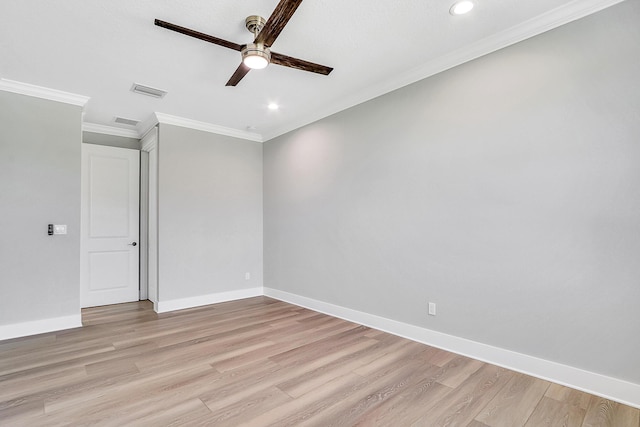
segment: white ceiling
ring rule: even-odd
[[[226,82],[240,63],[240,53],[155,26],[154,18],[161,19],[241,44],[252,42],[252,36],[244,27],[245,17],[256,13],[268,18],[279,0],[60,0],[13,0],[3,2],[0,18],[0,78],[16,81],[91,97],[85,108],[84,122],[135,130],[113,122],[115,116],[147,121],[155,112],[241,133],[257,140],[265,140],[456,65],[607,7],[623,0],[478,0],[471,14],[456,17],[448,13],[454,0],[307,0],[302,3],[273,46],[273,51],[333,67],[332,75],[324,76],[273,65],[264,70],[253,70],[235,87],[225,87]],[[168,94],[163,100],[129,92],[134,82],[166,90]],[[269,102],[277,102],[281,108],[275,112],[267,109]]]

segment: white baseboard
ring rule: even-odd
[[[465,339],[344,307],[275,289],[258,287],[253,288],[158,302],[153,304],[155,311],[159,313],[254,297],[263,295],[380,330],[421,343],[449,351],[539,378],[563,385],[640,409],[640,385],[551,361]],[[60,317],[0,326],[0,340],[16,338],[78,327],[82,327],[81,314]]]
[[[0,325],[0,340],[4,340],[34,335],[68,329],[82,327],[81,315],[79,312],[77,315],[73,315],[18,323],[5,325]]]
[[[230,301],[254,297],[263,295],[263,287],[252,288],[218,293],[178,299],[154,302],[154,309],[157,313],[161,313],[213,304]]]
[[[290,293],[265,287],[263,295],[380,330],[415,341],[505,368],[576,389],[640,409],[640,385],[573,367],[450,335],[336,305]]]

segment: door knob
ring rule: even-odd
[[[133,242],[128,245],[130,245],[135,247],[137,244],[137,242]]]

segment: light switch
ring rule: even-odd
[[[67,225],[54,225],[53,227],[54,235],[63,235],[67,234]]]

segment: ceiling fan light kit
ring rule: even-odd
[[[245,19],[245,26],[254,36],[253,43],[242,45],[222,39],[158,19],[155,20],[155,25],[237,51],[241,53],[242,62],[226,84],[226,86],[236,86],[251,69],[262,69],[271,63],[304,71],[327,75],[332,72],[333,68],[270,51],[270,48],[302,2],[302,0],[280,0],[273,13],[267,20],[257,15],[251,15]]]
[[[266,67],[270,63],[271,59],[271,54],[269,49],[264,47],[264,45],[251,43],[246,45],[241,51],[242,59],[243,63],[248,67],[252,69],[262,69]]]

